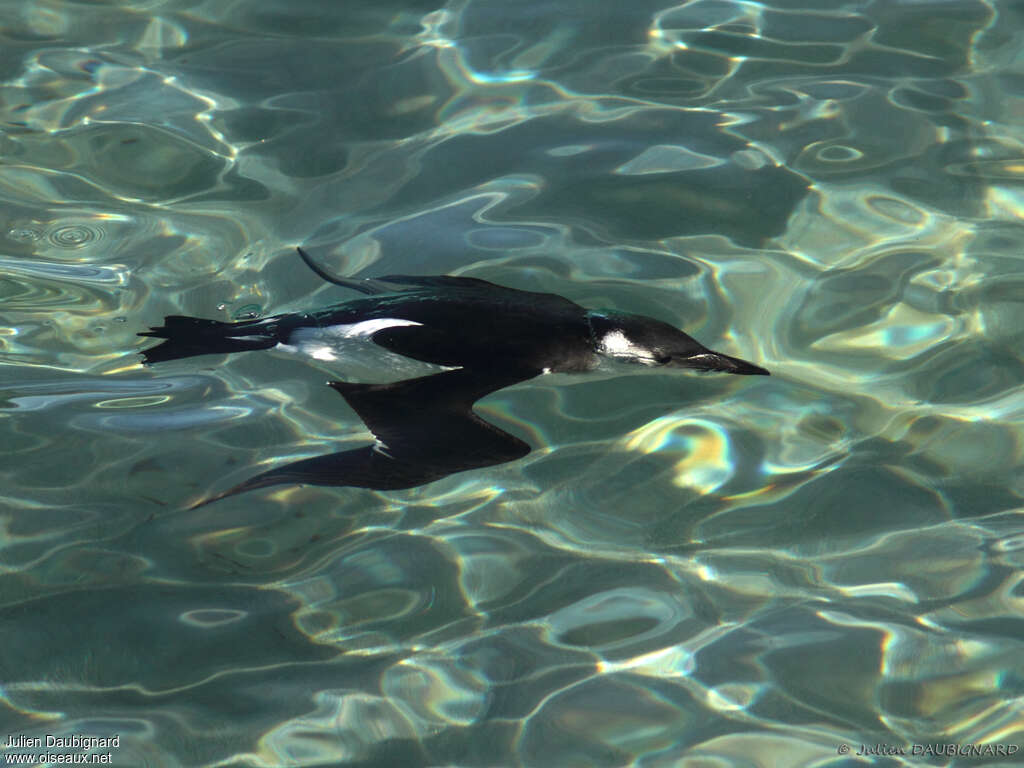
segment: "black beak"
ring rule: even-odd
[[[683,367],[704,371],[720,372],[741,375],[770,375],[769,370],[740,359],[708,350],[708,351],[679,360],[677,364]]]

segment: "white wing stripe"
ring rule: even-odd
[[[325,334],[347,338],[366,337],[386,328],[404,326],[418,326],[423,324],[415,321],[393,318],[378,318],[345,325],[345,324],[330,326],[323,328]]]

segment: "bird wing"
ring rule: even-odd
[[[506,292],[528,293],[496,284],[486,280],[478,278],[446,275],[388,275],[373,279],[382,282],[426,288],[471,289]]]
[[[387,294],[396,290],[393,284],[421,287],[465,288],[511,290],[478,278],[451,276],[432,276],[392,275],[376,278],[354,278],[335,275],[322,268],[301,247],[297,247],[297,252],[305,264],[318,276],[328,282],[369,295]]]
[[[471,406],[485,395],[537,375],[539,371],[512,369],[481,371],[458,369],[428,376],[387,384],[355,384],[335,381],[328,384],[341,394],[377,438],[375,445],[297,461],[257,475],[227,491],[200,501],[192,509],[235,494],[266,486],[292,483],[331,486],[352,486],[384,490],[414,487],[461,471],[499,464],[523,457],[532,450],[528,444],[478,417]]]

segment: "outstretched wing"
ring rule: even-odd
[[[461,471],[504,463],[524,456],[532,450],[527,443],[481,419],[472,411],[472,405],[485,395],[537,375],[539,371],[521,369],[484,371],[460,369],[389,384],[357,384],[330,382],[330,386],[340,393],[378,439],[375,445],[297,461],[255,476],[227,491],[198,502],[192,509],[235,494],[262,487],[280,484],[302,483],[329,486],[352,486],[384,490],[414,487]]]
[[[392,286],[384,285],[372,279],[358,278],[347,278],[331,274],[319,266],[300,246],[296,248],[301,259],[317,276],[326,281],[368,295],[374,295],[393,292]]]
[[[328,272],[314,261],[301,247],[295,248],[303,262],[318,276],[328,282],[369,295],[388,294],[402,289],[394,286],[461,288],[468,289],[495,289],[508,292],[512,290],[478,278],[451,276],[426,276],[392,275],[376,278],[356,278],[342,277]]]

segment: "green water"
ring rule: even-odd
[[[621,2],[457,0],[451,3],[243,0],[0,0],[0,759],[55,766],[54,754],[100,756],[117,766],[638,766],[1019,765],[1024,736],[1024,227],[1024,10],[1018,2]],[[486,398],[477,412],[535,447],[526,459],[395,492],[287,486],[261,489],[189,512],[194,501],[286,461],[366,444],[366,428],[327,386],[331,365],[257,352],[141,367],[139,333],[173,313],[223,320],[316,308],[351,296],[308,272],[293,255],[297,244],[343,275],[459,274],[667,320],[714,348],[768,367],[772,377],[653,375],[530,381]],[[116,744],[48,747],[46,738],[118,739]]]

